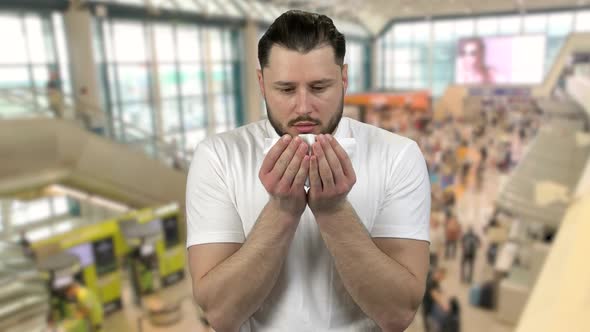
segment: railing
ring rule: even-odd
[[[100,108],[89,104],[72,95],[64,95],[60,96],[63,100],[59,108],[58,114],[48,106],[43,105],[39,103],[39,97],[47,95],[46,91],[27,88],[14,88],[10,89],[0,89],[0,105],[18,108],[21,109],[11,113],[0,110],[0,118],[54,118],[59,117],[74,122],[87,130],[120,143],[140,149],[152,157],[165,163],[170,166],[180,170],[187,170],[189,163],[183,152],[176,144],[165,141],[162,137],[157,136],[138,126],[128,122],[114,114],[108,115]],[[64,115],[73,114],[73,118],[64,117]]]

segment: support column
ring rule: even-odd
[[[159,151],[159,148],[164,148],[158,144],[158,139],[164,140],[164,121],[162,108],[162,104],[159,75],[157,46],[155,38],[154,27],[152,24],[148,24],[146,28],[148,44],[150,48],[149,69],[151,79],[150,81],[150,85],[154,115],[155,127],[154,125],[155,133],[155,142],[156,153],[160,156],[166,156],[166,151]]]
[[[261,107],[262,97],[259,86],[257,76],[257,71],[260,67],[258,60],[258,26],[253,20],[249,20],[246,24],[244,35],[245,66],[244,70],[245,76],[244,80],[245,84],[244,94],[246,107],[244,108],[246,112],[245,121],[247,124],[261,119]]]
[[[93,17],[88,8],[74,2],[64,15],[64,26],[66,34],[67,45],[70,62],[73,85],[73,97],[75,98],[76,112],[85,111],[94,114],[103,112],[101,105],[101,89],[98,72],[97,61],[94,50],[93,42],[94,38],[93,31]],[[96,118],[99,119],[107,114],[97,114]]]
[[[12,238],[11,219],[12,212],[11,211],[11,201],[7,199],[4,199],[0,200],[0,211],[2,222],[2,229],[3,237],[5,240],[9,240]]]

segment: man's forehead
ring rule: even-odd
[[[268,65],[263,68],[263,73],[272,83],[277,82],[302,82],[311,83],[316,81],[337,79],[341,71],[341,67],[336,63],[334,56],[333,48],[329,46],[316,48],[306,53],[303,53],[280,46],[273,46],[270,53]]]
[[[332,64],[335,66],[339,66],[336,62],[334,49],[328,44],[322,44],[308,51],[301,51],[287,48],[278,44],[274,44],[271,48],[269,54],[269,59],[267,67],[272,68],[276,65],[283,66],[287,62],[297,61],[312,62],[317,62],[321,61],[325,64]]]

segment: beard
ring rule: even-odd
[[[267,116],[272,126],[277,134],[281,137],[287,133],[287,128],[293,125],[298,122],[302,122],[304,121],[313,123],[321,127],[320,132],[322,134],[333,134],[338,126],[341,119],[343,115],[343,108],[344,90],[340,99],[340,102],[334,115],[329,119],[325,127],[319,119],[315,119],[307,115],[301,116],[289,121],[286,127],[273,117],[273,113],[269,106],[269,105],[265,97],[265,103],[267,112]]]

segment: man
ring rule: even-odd
[[[34,250],[32,248],[31,243],[28,239],[25,231],[20,231],[20,237],[18,242],[22,249],[25,256],[33,260],[37,259],[36,258]]]
[[[473,269],[475,261],[477,251],[480,246],[480,240],[473,230],[473,226],[469,226],[468,230],[464,235],[462,239],[462,249],[461,272],[461,281],[464,283],[471,283],[473,275]]]
[[[344,95],[348,84],[347,67],[344,63],[345,40],[327,16],[290,10],[277,18],[259,42],[259,84],[267,106],[268,119],[205,140],[197,146],[188,176],[187,193],[188,251],[195,298],[215,331],[351,331],[403,331],[411,323],[423,296],[428,265],[428,238],[430,197],[428,176],[423,155],[413,141],[375,127],[342,117]],[[310,154],[299,134],[317,134]],[[355,139],[356,144],[349,156],[338,141]],[[266,142],[276,142],[265,155]],[[304,186],[309,176],[309,187]]]
[[[441,331],[445,321],[450,311],[450,303],[446,295],[442,290],[440,285],[446,276],[446,268],[439,267],[433,271],[427,283],[422,306],[424,321],[424,331],[429,332],[435,331],[437,332]]]
[[[62,118],[64,114],[63,113],[63,96],[61,88],[61,84],[58,73],[55,71],[51,71],[50,74],[49,80],[46,85],[46,91],[48,100],[48,104],[50,109],[53,113],[56,118]]]
[[[104,318],[102,305],[96,294],[86,287],[82,286],[78,282],[74,282],[66,288],[66,296],[70,301],[74,301],[76,304],[77,314],[82,318],[87,320],[91,326],[89,331],[98,332],[102,331],[102,326]]]
[[[445,259],[453,259],[456,257],[457,245],[458,242],[461,237],[461,226],[459,223],[455,214],[450,208],[445,211],[446,216],[445,227],[445,236],[446,240],[445,249]]]

